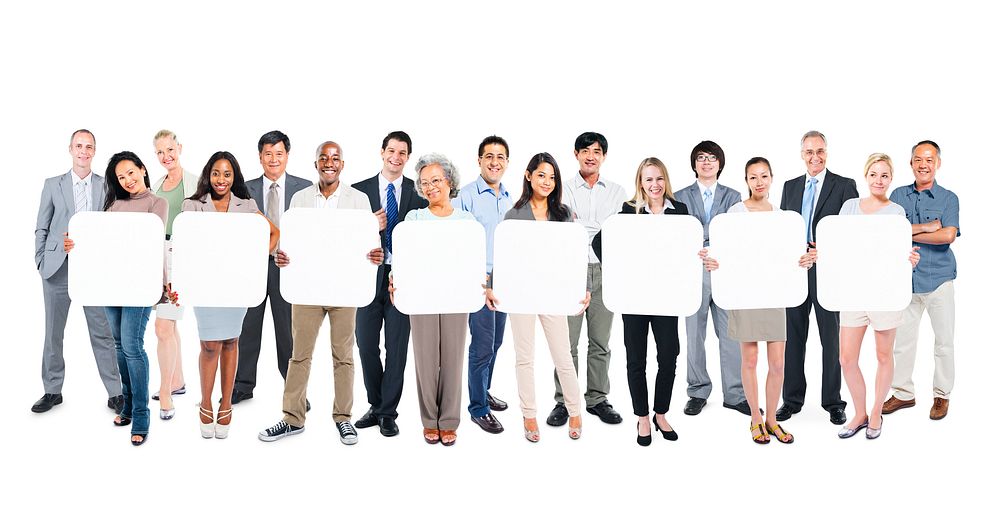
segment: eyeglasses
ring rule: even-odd
[[[827,153],[825,149],[821,148],[817,150],[803,150],[803,155],[807,158],[811,158],[814,156],[818,156],[823,157]]]
[[[482,154],[481,158],[488,162],[493,162],[494,160],[500,163],[503,163],[507,161],[507,157],[502,154],[497,154],[487,153],[483,155]]]
[[[428,182],[426,181],[420,181],[419,185],[422,190],[425,190],[433,188],[440,188],[443,184],[447,182],[447,179],[439,178],[435,178]]]
[[[716,155],[708,154],[709,155],[704,154],[700,154],[696,156],[696,162],[716,162],[718,159]]]

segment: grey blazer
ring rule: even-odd
[[[63,247],[63,235],[67,232],[69,220],[75,212],[72,170],[65,174],[46,179],[43,186],[38,213],[35,234],[35,259],[36,267],[43,279],[48,279],[61,267],[67,256]],[[93,172],[92,178],[92,205],[100,208],[105,200],[106,184],[104,177]]]
[[[709,223],[702,222],[704,234],[704,246],[709,246],[709,226],[712,220],[719,214],[727,212],[731,206],[741,201],[741,194],[733,189],[717,183],[716,190],[712,204],[712,211]],[[676,199],[687,206],[689,214],[696,217],[701,222],[704,218],[705,212],[702,195],[698,183],[694,183],[674,193]]]
[[[291,200],[295,193],[313,185],[311,181],[294,176],[286,173],[285,187],[284,210],[288,210],[290,205]],[[264,212],[263,186],[264,176],[247,181],[246,185],[251,198],[255,201],[258,207]]]

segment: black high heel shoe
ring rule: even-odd
[[[665,431],[659,426],[654,413],[654,415],[652,419],[652,423],[656,430],[661,432],[663,438],[670,441],[674,441],[678,440],[678,435],[674,430]]]
[[[645,436],[638,435],[636,440],[639,445],[644,447],[651,445],[652,439],[651,433]],[[639,423],[637,420],[637,432],[639,427]]]

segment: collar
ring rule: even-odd
[[[263,192],[266,194],[269,190],[271,186],[271,183],[277,183],[279,190],[283,190],[287,174],[288,173],[283,173],[277,180],[272,182],[270,179],[263,175]]]
[[[93,176],[92,171],[85,176],[81,177],[76,174],[75,169],[71,169],[71,175],[72,181],[74,185],[82,182],[85,184],[91,182],[87,179]]]
[[[931,198],[934,198],[940,193],[941,189],[935,178],[931,188],[924,190]],[[906,191],[906,195],[919,194],[919,191],[916,190],[916,186],[915,182],[907,186]]]
[[[696,179],[695,183],[696,183],[699,189],[700,195],[703,198],[706,190],[710,190],[713,197],[714,198],[718,185],[718,180],[715,181],[711,187],[707,187],[701,183],[701,181]]]
[[[827,174],[828,171],[825,167],[820,173],[815,176],[810,176],[807,171],[805,177],[807,182],[810,177],[815,177],[817,180],[817,186],[821,187]]]
[[[402,175],[394,181],[390,182],[380,171],[378,175],[379,188],[382,192],[386,191],[389,184],[392,183],[397,191],[401,190],[402,185],[402,181],[404,177]]]
[[[583,187],[586,188],[591,188],[587,183],[582,176],[579,170],[574,178],[574,186],[577,188]],[[607,188],[607,185],[599,173],[598,178],[599,179],[595,182],[595,186],[600,185]]]
[[[319,182],[312,185],[314,197],[321,197],[325,199],[328,198],[323,195]],[[344,183],[341,181],[337,188],[334,192],[330,197],[339,198],[344,188]]]
[[[475,183],[477,188],[477,193],[481,194],[488,191],[495,196],[497,195],[493,188],[487,183],[481,175],[477,179]],[[508,191],[501,182],[499,189],[499,197],[509,197]]]

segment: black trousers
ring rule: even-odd
[[[839,361],[839,313],[826,310],[816,301],[816,269],[811,267],[808,272],[808,296],[804,303],[796,307],[786,309],[786,318],[787,338],[785,352],[785,371],[783,389],[783,400],[785,404],[797,409],[803,406],[806,392],[805,363],[805,350],[808,336],[810,311],[814,307],[822,346],[822,374],[821,397],[823,409],[846,408],[846,402],[841,399],[841,367]]]
[[[375,415],[379,417],[397,418],[397,408],[402,394],[404,374],[407,360],[407,349],[410,333],[409,316],[398,311],[390,301],[388,291],[388,276],[392,266],[385,265],[379,268],[376,296],[372,303],[357,310],[355,332],[368,400]],[[383,367],[379,342],[384,322],[385,328],[385,363]]]
[[[662,414],[668,412],[675,375],[677,358],[680,350],[678,334],[678,318],[673,316],[655,316],[622,314],[627,364],[627,376],[634,414],[641,417],[649,415],[649,404],[646,373],[648,336],[650,327],[652,328],[656,349],[657,370],[655,380],[653,408],[654,412]]]
[[[257,366],[260,352],[262,328],[266,304],[269,299],[274,329],[278,370],[284,380],[292,353],[291,305],[283,299],[280,293],[280,272],[270,256],[268,262],[267,291],[264,301],[259,305],[248,310],[244,320],[239,342],[238,364],[234,389],[245,392],[252,392],[256,386]]]

